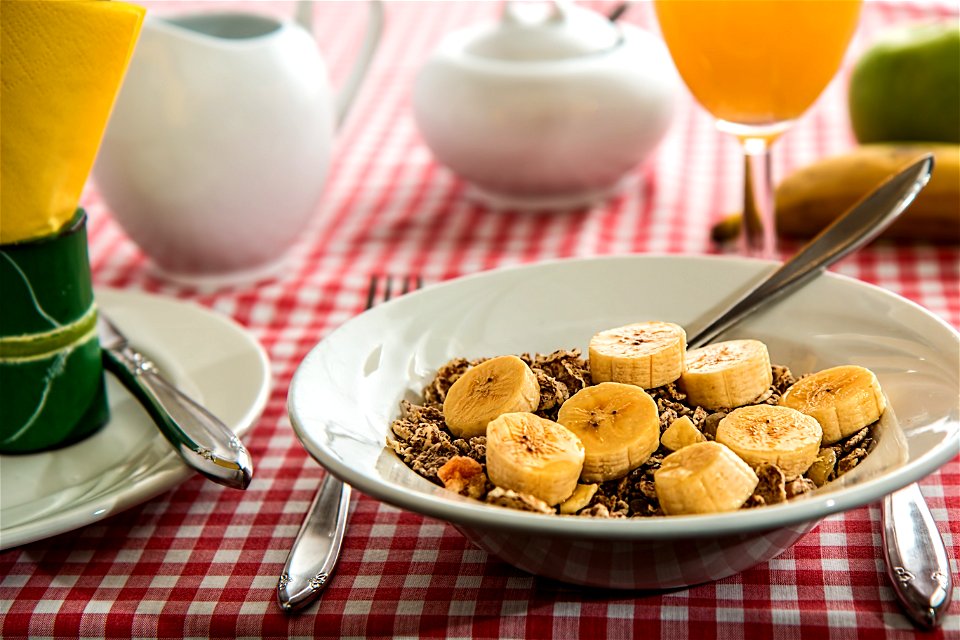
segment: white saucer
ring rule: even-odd
[[[185,466],[134,398],[120,384],[111,374],[107,374],[107,389],[111,414],[110,422],[96,434],[69,447],[37,454],[0,456],[0,549],[6,549],[63,533],[100,520],[155,497],[187,479],[194,472]],[[269,361],[263,349],[255,339],[234,321],[192,303],[130,291],[98,289],[95,296],[99,305],[141,351],[148,355],[172,382],[209,409],[241,437],[253,426],[266,404],[270,387]]]

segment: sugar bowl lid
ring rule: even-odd
[[[512,0],[506,3],[500,21],[480,31],[466,47],[466,53],[479,57],[493,60],[523,62],[561,60],[593,54],[614,48],[621,41],[621,31],[603,15],[564,0],[555,0],[551,2],[520,2]]]

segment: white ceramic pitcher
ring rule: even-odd
[[[248,281],[276,273],[310,221],[324,187],[335,132],[358,89],[378,43],[383,21],[383,6],[378,0],[371,1],[365,41],[353,69],[339,95],[331,91],[326,65],[309,30],[312,20],[312,2],[299,2],[296,20],[280,20],[248,13],[211,13],[171,17],[148,17],[105,134],[93,174],[104,199],[119,223],[167,277],[192,284],[219,285]]]

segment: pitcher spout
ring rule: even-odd
[[[260,40],[277,34],[282,30],[284,23],[269,16],[237,12],[213,12],[164,17],[148,16],[143,29],[164,33],[176,37],[203,42],[209,45],[216,45],[235,42]]]

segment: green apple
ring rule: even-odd
[[[934,23],[900,28],[886,33],[865,52],[855,65],[849,85],[849,105],[851,121],[857,139],[861,143],[895,141],[927,141],[960,142],[960,24],[952,20],[948,23]]]

